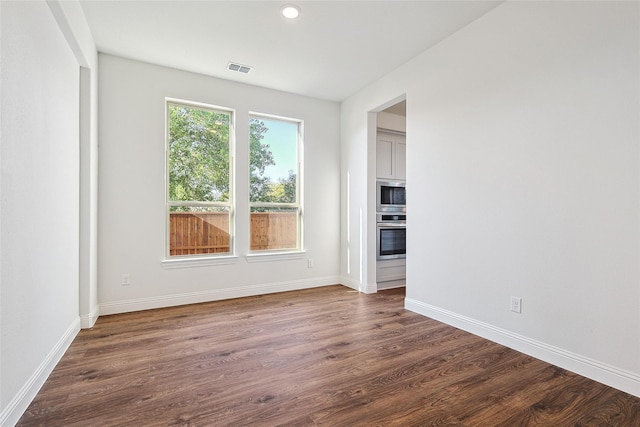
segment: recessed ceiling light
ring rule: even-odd
[[[281,10],[282,15],[286,18],[290,19],[294,19],[298,17],[300,12],[300,8],[296,5],[292,4],[288,4],[284,6],[283,6]]]

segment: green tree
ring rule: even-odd
[[[279,184],[283,188],[282,194],[277,202],[284,203],[295,203],[297,200],[297,189],[296,174],[291,170],[289,170],[287,178],[281,178]]]
[[[270,178],[264,175],[266,168],[270,165],[275,165],[273,155],[268,144],[262,144],[262,140],[268,130],[263,121],[253,118],[250,121],[250,131],[249,135],[250,139],[250,201],[255,202],[271,202],[270,192]]]
[[[288,178],[280,178],[278,183],[271,183],[269,186],[268,198],[270,202],[279,203],[295,203],[297,200],[296,174],[291,170],[289,170]],[[276,208],[271,208],[269,209],[273,210]]]
[[[169,105],[169,196],[171,201],[228,201],[230,188],[229,169],[229,124],[230,118],[229,114],[175,105]]]
[[[171,201],[225,202],[229,200],[230,188],[230,162],[229,151],[230,115],[227,113],[177,105],[169,105],[169,196]],[[264,175],[267,166],[275,164],[269,145],[260,143],[268,129],[261,120],[250,119],[250,201],[270,202],[270,179]]]

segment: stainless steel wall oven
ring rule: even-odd
[[[381,260],[402,258],[406,258],[406,215],[403,213],[377,213],[377,259]]]

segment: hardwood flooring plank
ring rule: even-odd
[[[22,426],[272,426],[528,426],[640,426],[640,399],[404,309],[404,289],[387,290],[371,295],[359,294],[339,285],[313,289],[100,317],[93,329],[81,331],[17,425]]]

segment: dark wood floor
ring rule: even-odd
[[[22,426],[412,426],[443,425],[478,426],[640,426],[640,399],[438,322],[403,309],[404,289],[396,289],[365,296],[338,285],[322,288],[149,311],[101,317],[92,330],[82,330],[18,424]]]

